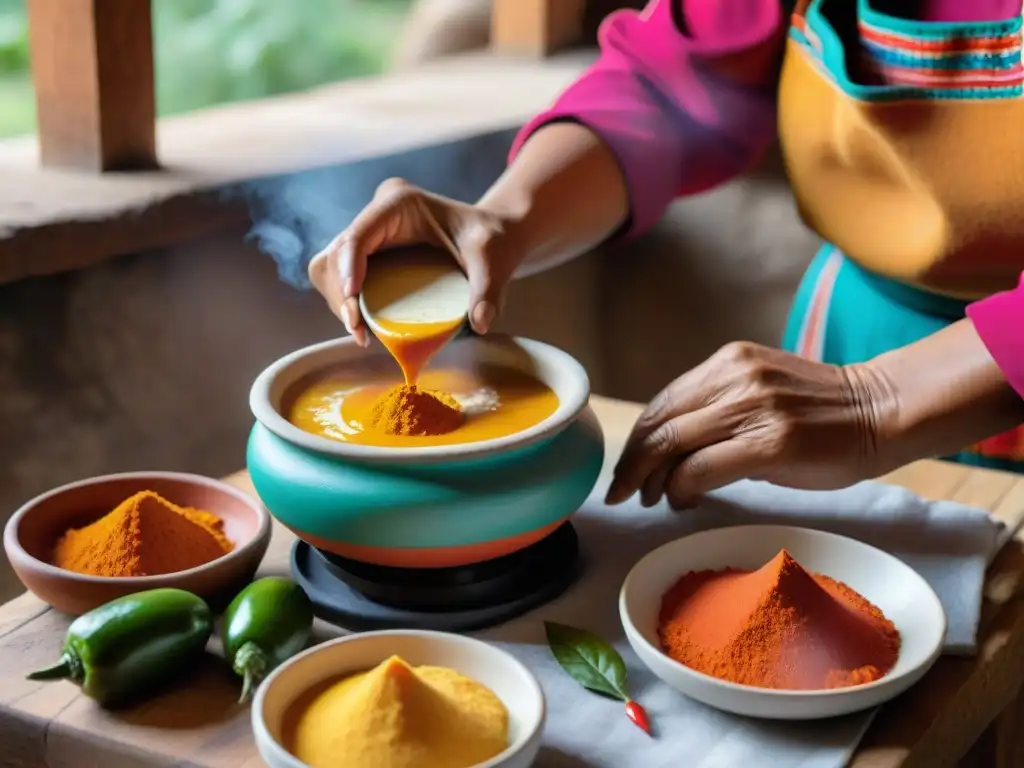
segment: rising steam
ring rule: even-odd
[[[311,288],[306,271],[309,261],[349,224],[371,199],[379,183],[392,176],[398,176],[431,191],[461,200],[476,200],[503,170],[515,131],[501,131],[388,156],[277,177],[251,183],[246,192],[253,223],[247,238],[255,241],[260,251],[275,259],[281,280],[298,289]]]

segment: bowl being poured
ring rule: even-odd
[[[427,246],[417,246],[378,253],[369,260],[367,274],[359,300],[361,312],[368,327],[401,366],[407,386],[416,384],[420,373],[430,359],[461,331],[466,321],[469,299],[469,283],[465,275],[450,254],[443,250]]]

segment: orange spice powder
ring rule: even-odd
[[[102,518],[85,527],[67,531],[56,544],[53,556],[53,564],[64,569],[84,574],[112,577],[135,577],[172,573],[203,565],[233,550],[234,544],[223,534],[223,520],[211,512],[178,506],[149,491],[143,491],[127,499]]]
[[[736,570],[688,572],[663,596],[658,632],[663,651],[672,658],[697,671],[734,683],[774,689],[812,690],[844,687],[874,681],[894,667],[900,651],[900,633],[881,611],[848,586],[823,575],[808,573],[784,550],[759,570],[753,572]]]
[[[397,385],[384,392],[374,403],[366,420],[372,428],[389,435],[414,436],[430,436],[446,434],[455,430],[463,423],[463,413],[459,403],[446,393],[421,389],[414,385]]]

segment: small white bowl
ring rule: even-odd
[[[946,617],[938,596],[921,576],[894,556],[860,542],[830,533],[788,526],[738,526],[697,533],[663,545],[640,560],[629,573],[620,592],[620,615],[627,639],[643,663],[672,688],[711,707],[744,716],[784,720],[807,720],[843,715],[877,706],[908,689],[926,673],[940,654],[946,630]],[[814,691],[774,690],[736,684],[705,675],[669,658],[661,651],[656,628],[663,594],[686,572],[727,568],[758,569],[781,551],[785,548],[807,571],[822,573],[847,584],[884,612],[900,632],[902,643],[897,663],[887,675],[871,683],[837,689]]]
[[[502,753],[473,768],[528,768],[534,761],[540,748],[546,713],[545,700],[539,683],[527,668],[507,652],[476,639],[448,633],[412,630],[390,630],[349,635],[314,647],[294,657],[276,669],[259,687],[252,706],[252,725],[258,751],[270,768],[309,768],[281,746],[280,739],[285,713],[304,692],[329,678],[368,670],[395,654],[414,666],[427,665],[448,667],[488,687],[502,700],[509,712],[510,746]]]

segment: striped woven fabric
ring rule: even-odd
[[[1017,92],[1024,91],[1024,69],[1021,62],[1022,38],[1020,18],[1010,22],[986,25],[922,25],[919,31],[912,33],[885,29],[860,19],[859,28],[865,65],[878,74],[887,84],[913,86],[937,90],[998,90],[1001,96],[1009,95],[1006,91]]]

